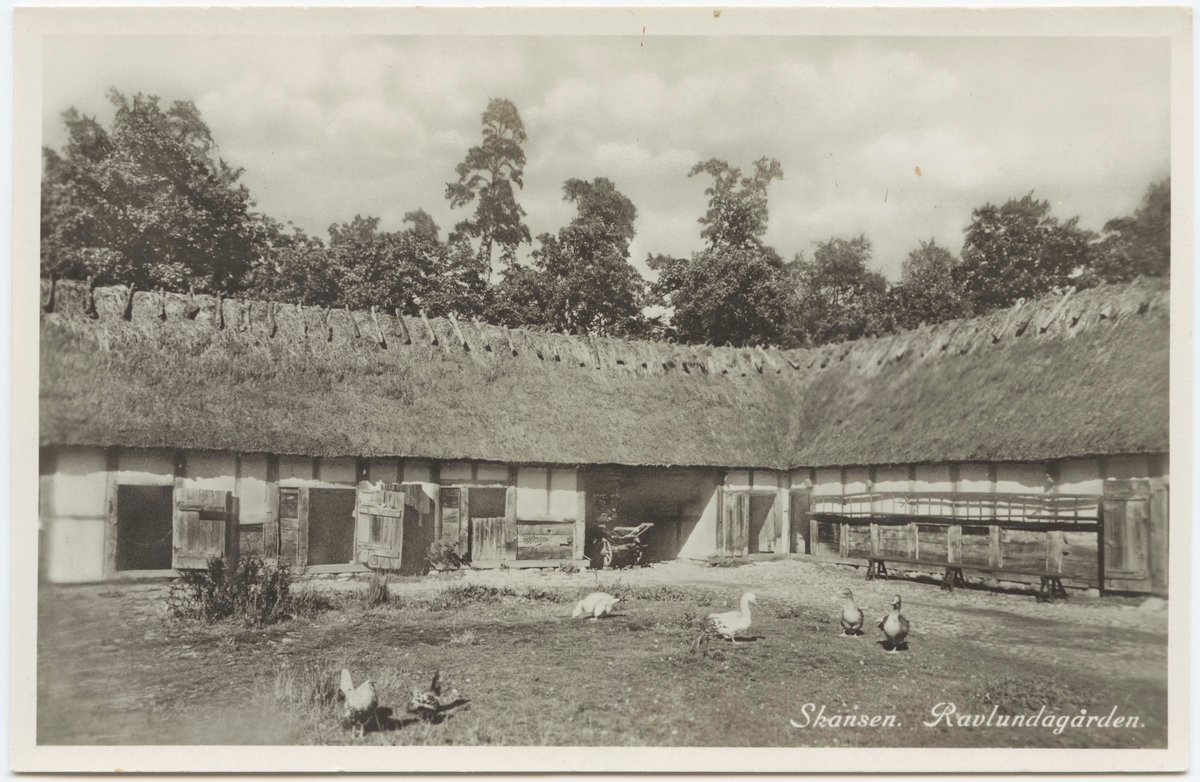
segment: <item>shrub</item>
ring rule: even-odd
[[[559,571],[566,574],[574,574],[579,572],[579,567],[572,562],[566,562],[558,568]]]
[[[387,604],[389,600],[388,578],[386,574],[373,573],[372,575],[365,594],[365,601],[369,607],[375,607]]]
[[[287,566],[272,567],[256,556],[238,560],[233,566],[223,558],[210,559],[206,569],[184,571],[180,579],[172,585],[168,600],[169,610],[175,618],[209,622],[235,618],[254,624],[267,624],[286,616],[292,576]]]
[[[719,650],[712,648],[713,642],[721,639],[714,626],[707,616],[698,614],[694,611],[686,610],[679,619],[679,638],[684,656],[711,657],[718,660],[723,658],[723,654]]]

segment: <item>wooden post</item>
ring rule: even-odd
[[[279,499],[279,456],[270,453],[267,457],[267,473],[266,477],[267,487],[268,513],[263,528],[263,542],[264,558],[277,558],[280,554]]]
[[[817,546],[819,527],[819,522],[814,518],[809,518],[809,549],[808,553],[813,554],[817,554]]]
[[[1155,591],[1165,594],[1168,588],[1169,580],[1169,479],[1165,477],[1151,479],[1151,497],[1149,527],[1149,566],[1152,586]]]
[[[584,548],[586,532],[587,492],[581,485],[582,476],[578,467],[576,471],[577,499],[577,508],[575,524],[573,555],[576,560],[584,559]]]
[[[1062,572],[1063,560],[1063,555],[1064,533],[1062,530],[1053,530],[1047,533],[1047,551],[1046,566],[1048,571],[1056,573]]]
[[[307,566],[309,522],[309,488],[303,487],[298,489],[298,515],[297,556],[296,567],[302,572]]]
[[[962,527],[958,525],[952,525],[947,527],[947,561],[952,564],[961,564],[962,558]]]
[[[842,523],[840,526],[839,555],[840,556],[846,559],[849,555],[849,533],[850,525],[847,523]]]
[[[881,540],[880,539],[880,526],[876,523],[872,522],[869,526],[870,545],[870,549],[872,556],[878,556],[880,553]]]
[[[118,504],[118,462],[119,450],[116,446],[105,449],[106,475],[105,491],[106,495],[106,517],[104,535],[104,554],[103,575],[112,576],[117,570]]]
[[[907,528],[908,534],[908,554],[910,558],[915,560],[920,559],[919,530],[917,523],[910,523]]]
[[[504,528],[504,545],[505,559],[515,561],[518,555],[517,548],[517,490],[516,486],[511,486],[506,489],[506,502]]]
[[[1003,566],[1003,560],[1001,542],[1001,528],[997,525],[990,525],[989,528],[988,566],[998,568]]]

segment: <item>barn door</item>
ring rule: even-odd
[[[747,492],[738,492],[722,491],[722,523],[719,530],[718,555],[739,557],[747,554],[749,535],[749,503],[750,497]]]
[[[1150,557],[1150,508],[1151,502],[1150,481],[1141,479],[1129,480],[1105,480],[1103,498],[1103,548],[1104,588],[1115,591],[1152,592]]]
[[[483,502],[476,502],[474,512],[470,514],[472,563],[499,562],[517,560],[517,552],[516,487],[509,486],[504,491],[503,515],[497,515],[500,507],[493,497],[487,504],[487,509],[483,509]]]
[[[224,557],[237,558],[234,534],[233,498],[231,492],[176,487],[174,494],[174,505],[172,567],[176,569],[205,569],[210,559]]]
[[[424,571],[430,544],[434,541],[435,523],[434,504],[422,484],[361,485],[358,491],[357,518],[357,559],[373,569],[394,570],[406,574],[418,574]]]

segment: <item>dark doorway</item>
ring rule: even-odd
[[[309,490],[308,534],[308,565],[348,564],[353,561],[356,495],[355,489],[320,489],[314,488]]]
[[[140,486],[122,485],[118,487],[117,504],[117,541],[116,570],[163,570],[172,568],[173,486]]]
[[[776,495],[751,494],[749,502],[750,516],[748,541],[749,553],[774,553],[777,547],[778,529],[776,522],[777,515],[775,511]]]

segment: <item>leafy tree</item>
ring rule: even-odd
[[[958,279],[976,312],[982,313],[1009,306],[1021,298],[1030,298],[1067,286],[1072,277],[1091,266],[1093,233],[1079,228],[1077,217],[1062,223],[1050,214],[1050,202],[1034,200],[1031,193],[1020,199],[1011,199],[1000,207],[988,204],[973,211],[971,224],[967,228],[961,263],[957,268]]]
[[[1171,210],[1170,177],[1150,186],[1143,199],[1142,206],[1131,216],[1112,219],[1103,228],[1104,238],[1098,245],[1091,277],[1100,282],[1121,282],[1130,280],[1139,275],[1154,277],[1170,277],[1170,242]]]
[[[959,285],[954,278],[954,271],[958,261],[948,249],[938,246],[932,238],[929,242],[921,241],[920,248],[911,251],[902,265],[901,281],[891,290],[893,320],[899,329],[914,329],[923,323],[934,324],[970,315],[970,307]]]
[[[352,222],[330,226],[329,264],[340,274],[340,305],[364,310],[372,305],[412,313],[429,301],[437,285],[445,250],[437,237],[437,228],[424,212],[407,214],[406,221],[414,223],[414,228],[396,232],[381,232],[377,230],[379,218],[356,216]]]
[[[501,259],[507,265],[514,264],[517,246],[531,242],[529,228],[521,221],[526,213],[515,200],[513,185],[523,188],[523,169],[526,159],[522,146],[527,139],[523,124],[515,105],[505,99],[491,99],[482,117],[483,143],[469,149],[465,159],[455,168],[460,180],[447,184],[446,195],[452,209],[465,206],[479,199],[473,217],[456,224],[455,233],[480,241],[478,255],[487,265],[489,280],[491,275],[493,244],[501,247]]]
[[[767,189],[773,179],[784,177],[780,161],[763,157],[755,162],[755,173],[751,176],[743,177],[740,170],[723,161],[715,159],[695,164],[688,177],[707,172],[714,179],[713,184],[704,191],[710,198],[706,214],[698,220],[705,227],[700,234],[713,248],[722,247],[761,246],[761,237],[766,232],[768,218]]]
[[[707,250],[695,254],[690,261],[660,255],[649,258],[647,263],[661,275],[651,289],[664,305],[674,309],[670,324],[681,341],[691,343],[731,344],[737,346],[764,344],[782,344],[785,340],[785,324],[793,304],[787,270],[778,255],[770,249],[743,246]]]
[[[492,310],[495,305],[496,292],[489,282],[487,266],[472,248],[468,240],[460,235],[452,235],[443,255],[437,275],[437,279],[426,300],[425,307],[431,315],[446,315],[451,313],[464,318],[484,318],[493,319]],[[420,219],[416,219],[412,230],[417,234],[428,234],[429,225]],[[436,225],[433,232],[436,238]]]
[[[524,283],[541,287],[537,297],[545,307],[544,323],[555,329],[569,332],[620,335],[639,332],[645,323],[641,315],[645,283],[629,260],[629,245],[635,234],[636,207],[607,178],[598,178],[590,182],[573,178],[564,184],[564,200],[576,204],[578,213],[557,235],[543,234],[537,238],[543,247],[533,252],[533,266],[540,273]]]
[[[768,220],[767,188],[773,180],[784,176],[779,161],[765,157],[755,162],[755,172],[749,177],[724,161],[714,159],[696,165],[688,176],[707,172],[714,181],[705,191],[710,201],[705,215],[699,218],[708,247],[688,260],[659,256],[648,258],[648,264],[660,274],[651,288],[652,297],[672,310],[671,326],[682,341],[741,344],[779,344],[786,338],[786,325],[793,301],[790,271],[776,252],[762,243]]]
[[[290,226],[290,232],[272,218],[264,218],[264,239],[260,257],[256,259],[246,280],[246,289],[249,294],[261,298],[320,306],[334,306],[340,301],[341,293],[339,275],[331,263],[329,250],[319,238],[308,236],[301,228]]]
[[[194,103],[177,101],[164,111],[157,97],[137,94],[130,99],[114,89],[107,94],[117,111],[109,131],[72,109],[63,114],[69,139],[61,154],[44,148],[41,241],[43,269],[46,274],[77,277],[94,274],[100,282],[134,283],[143,288],[162,286],[177,289],[237,291],[260,248],[265,223],[250,211],[254,205],[246,188],[238,183],[241,173],[214,154],[217,146]]]
[[[862,235],[850,239],[834,238],[817,244],[811,263],[797,257],[795,270],[799,281],[798,303],[793,322],[798,340],[813,345],[860,338],[885,333],[893,328],[887,310],[887,283],[883,275],[868,268],[872,247],[869,239]]]

